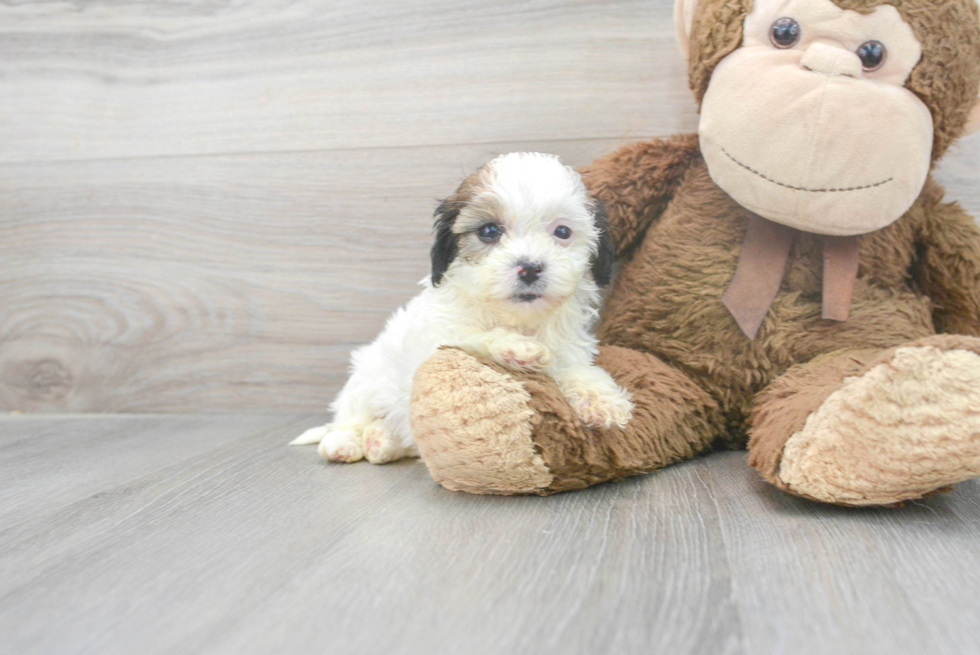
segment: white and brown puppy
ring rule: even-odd
[[[365,457],[376,464],[418,455],[411,432],[409,417],[412,379],[417,368],[442,345],[455,345],[514,369],[542,371],[553,377],[582,421],[595,426],[624,426],[630,419],[633,407],[629,395],[604,370],[593,364],[598,342],[593,333],[601,298],[599,289],[610,282],[613,253],[601,207],[589,197],[579,175],[554,156],[534,153],[514,153],[497,157],[465,180],[454,194],[439,205],[436,214],[431,276],[422,281],[423,291],[392,316],[376,341],[353,352],[351,376],[332,405],[333,423],[309,430],[295,440],[294,444],[320,443],[319,454],[330,460],[352,462]]]

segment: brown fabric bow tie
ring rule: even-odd
[[[800,231],[753,215],[748,224],[740,258],[733,280],[722,299],[744,333],[751,339],[755,338],[780,288],[793,241]],[[843,322],[848,318],[859,265],[859,243],[857,235],[844,237],[824,236],[823,249],[822,318]]]

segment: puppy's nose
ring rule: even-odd
[[[535,282],[539,277],[544,267],[540,263],[534,262],[520,261],[516,263],[518,268],[517,272],[519,279],[525,284],[529,285]]]

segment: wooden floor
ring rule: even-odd
[[[821,506],[782,494],[759,481],[740,453],[719,453],[639,478],[548,498],[481,497],[449,492],[432,483],[422,463],[334,465],[320,461],[312,448],[286,447],[286,441],[323,416],[153,416],[0,417],[0,652],[5,654],[304,653],[775,653],[977,653],[980,643],[980,483],[964,483],[952,494],[890,510],[851,510]]]

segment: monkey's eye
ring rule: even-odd
[[[555,237],[562,240],[566,240],[570,238],[572,234],[572,230],[566,226],[562,225],[556,227],[553,233]]]
[[[781,49],[791,48],[799,42],[801,33],[801,28],[797,21],[791,18],[779,18],[773,25],[770,32],[770,39],[774,46]]]
[[[886,49],[884,45],[877,41],[868,41],[861,45],[856,52],[862,63],[863,69],[868,72],[879,69],[884,63],[886,56]]]
[[[502,230],[500,226],[494,223],[487,223],[477,229],[478,238],[485,243],[494,243],[502,236]]]

